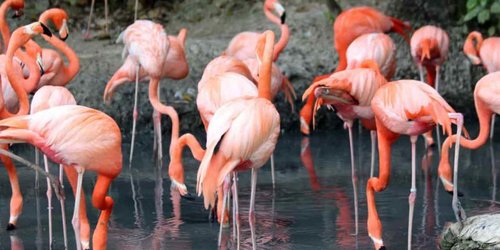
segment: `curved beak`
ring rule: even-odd
[[[68,28],[66,19],[63,19],[63,23],[59,31],[59,38],[63,41],[65,41],[69,36],[69,30]]]
[[[43,34],[44,34],[50,37],[52,36],[52,33],[48,27],[44,24],[40,22],[41,25],[43,29]]]
[[[285,9],[280,3],[276,2],[275,4],[274,2],[274,9],[276,13],[280,16],[281,22],[283,24],[285,23],[286,17],[286,13]]]
[[[40,69],[41,75],[44,75],[45,71],[43,67],[43,63],[42,58],[40,53],[37,53],[36,59],[36,63],[37,63]]]
[[[19,9],[21,10],[16,10],[13,15],[12,18],[17,18],[23,16],[24,14],[23,10]]]

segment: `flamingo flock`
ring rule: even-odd
[[[315,127],[315,116],[322,105],[336,112],[348,131],[354,201],[354,234],[358,234],[357,168],[354,155],[353,124],[356,119],[370,132],[372,143],[370,177],[366,183],[367,231],[375,249],[387,249],[383,237],[382,223],[377,211],[375,195],[388,187],[391,174],[391,145],[403,134],[411,137],[411,178],[408,219],[408,249],[412,249],[412,236],[416,191],[416,143],[419,135],[424,135],[428,147],[436,144],[431,131],[436,127],[438,148],[443,146],[437,172],[445,190],[453,195],[452,208],[457,221],[463,221],[467,216],[460,204],[458,186],[459,146],[477,150],[493,136],[494,118],[500,111],[500,37],[491,37],[483,40],[481,33],[473,30],[466,39],[462,50],[474,65],[482,64],[488,73],[475,84],[474,101],[480,127],[479,135],[472,140],[464,126],[464,118],[439,93],[440,72],[448,57],[450,39],[446,31],[434,25],[427,25],[413,31],[409,23],[386,15],[374,8],[363,6],[344,10],[333,22],[334,46],[339,58],[335,72],[316,77],[301,96],[305,103],[300,111],[300,130],[305,136],[312,133],[311,124]],[[135,82],[132,135],[129,163],[132,161],[138,112],[138,82],[148,81],[148,98],[153,108],[154,152],[161,167],[163,152],[161,117],[167,115],[172,124],[168,149],[168,170],[172,191],[185,198],[195,199],[188,190],[183,163],[183,150],[187,145],[193,158],[200,162],[196,178],[196,194],[203,197],[204,205],[220,224],[218,243],[220,248],[225,227],[233,226],[236,245],[240,249],[240,219],[237,175],[251,171],[249,219],[253,249],[257,249],[255,238],[255,210],[258,170],[270,162],[274,189],[275,179],[273,155],[281,133],[280,115],[273,102],[282,91],[294,114],[296,94],[294,87],[277,63],[292,36],[285,7],[277,0],[265,0],[263,4],[264,17],[279,28],[279,36],[269,30],[240,32],[233,37],[225,50],[207,64],[198,82],[196,102],[206,136],[205,146],[191,133],[181,134],[179,115],[174,107],[163,102],[160,95],[160,81],[165,78],[179,80],[187,77],[190,71],[186,54],[187,29],[181,29],[176,36],[168,35],[164,25],[148,20],[137,20],[138,1],[135,1],[135,21],[119,34],[117,42],[123,42],[122,64],[110,78],[103,93],[104,102],[109,103],[118,87],[128,82]],[[53,8],[42,12],[37,21],[17,28],[11,33],[5,17],[12,11],[15,17],[22,15],[25,0],[5,0],[0,6],[0,31],[3,43],[0,58],[1,95],[0,104],[0,158],[7,171],[12,191],[7,230],[23,230],[17,226],[23,209],[23,197],[13,159],[36,169],[36,185],[39,173],[47,177],[47,200],[51,208],[53,191],[59,200],[62,214],[64,248],[71,248],[66,231],[65,202],[62,189],[65,175],[73,191],[74,201],[72,223],[76,249],[106,249],[109,223],[115,202],[108,192],[113,181],[122,173],[122,133],[114,119],[99,110],[79,105],[76,99],[66,87],[80,72],[79,55],[65,42],[69,37],[69,16],[63,9]],[[397,65],[396,54],[399,49],[387,32],[395,32],[401,35],[410,47],[411,56],[419,71],[420,79],[394,79]],[[97,174],[90,203],[101,212],[93,228],[87,216],[85,195],[82,188],[85,171]],[[36,148],[35,165],[8,151],[13,143],[28,143]],[[313,167],[308,137],[303,137],[301,158],[310,173],[312,189],[320,189]],[[53,231],[53,213],[48,209],[49,249],[57,237]],[[56,179],[50,172],[49,160],[60,165]],[[45,48],[33,40],[39,36],[54,48]],[[449,150],[455,144],[453,170],[449,161]],[[85,38],[91,38],[89,31],[94,4],[93,0]],[[38,152],[43,152],[45,169],[39,168]],[[105,34],[109,34],[107,0]],[[346,203],[345,195],[337,195],[338,202]],[[441,146],[439,135],[444,132],[447,137]],[[58,36],[48,28],[50,22],[57,31]],[[352,223],[347,211],[342,211],[346,220]],[[375,164],[378,144],[378,172]]]

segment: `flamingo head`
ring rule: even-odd
[[[67,21],[69,18],[67,14],[63,9],[57,8],[53,8],[43,12],[41,16],[40,17],[39,21],[46,24],[48,20],[51,20],[54,24],[55,28],[59,31],[59,38],[64,41],[68,38],[69,34],[69,30],[68,28]]]
[[[22,16],[25,13],[23,12],[24,6],[24,0],[10,0],[10,6],[15,12],[12,17],[15,18]]]
[[[264,8],[268,10],[273,11],[279,16],[282,24],[284,24],[286,20],[286,11],[282,4],[277,0],[266,0],[264,6]]]
[[[481,33],[480,33],[476,31],[472,31],[468,36],[464,44],[463,49],[463,50],[467,57],[471,60],[472,64],[476,65],[481,64],[481,60],[479,56],[479,50],[481,46],[483,39]],[[476,44],[474,46],[474,40],[476,40]]]

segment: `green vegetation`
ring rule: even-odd
[[[500,33],[500,0],[466,0],[466,12],[461,20],[467,24],[468,29],[482,29],[487,30],[489,35],[492,36]]]

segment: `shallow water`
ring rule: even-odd
[[[256,200],[256,241],[259,249],[372,249],[372,243],[367,235],[366,224],[367,213],[365,191],[366,181],[369,175],[370,155],[370,137],[368,132],[355,133],[355,148],[358,180],[357,185],[359,201],[359,235],[354,237],[355,228],[348,137],[344,130],[316,133],[309,138],[310,151],[304,151],[301,159],[301,142],[304,146],[308,142],[301,135],[281,135],[275,154],[276,172],[276,189],[272,189],[270,168],[268,164],[259,171]],[[217,247],[218,224],[210,223],[201,198],[192,201],[183,199],[175,192],[171,191],[166,168],[169,159],[165,159],[161,171],[156,168],[152,155],[152,138],[139,138],[143,141],[137,148],[131,170],[125,162],[122,174],[113,182],[110,192],[115,201],[108,237],[108,249],[213,249]],[[417,198],[415,208],[413,239],[413,249],[437,249],[438,236],[445,225],[454,221],[450,195],[445,192],[437,177],[438,152],[436,147],[425,152],[423,138],[419,138],[417,150]],[[391,180],[387,190],[376,194],[377,207],[384,229],[384,242],[389,249],[405,249],[407,236],[408,197],[410,186],[410,145],[408,137],[401,137],[393,147]],[[489,201],[498,199],[496,193],[499,189],[496,184],[498,162],[492,161],[492,152],[500,148],[500,138],[476,151],[461,150],[460,181],[459,188],[465,195],[461,200],[468,216],[500,210],[500,204]],[[24,209],[15,231],[0,230],[0,249],[48,249],[47,200],[45,194],[45,180],[41,180],[39,191],[34,190],[34,173],[23,166],[18,166],[20,182],[24,197]],[[252,244],[247,214],[249,202],[250,180],[249,173],[239,173],[239,190],[242,249],[250,248]],[[3,170],[0,177],[0,225],[7,225],[9,214],[10,185]],[[96,175],[85,173],[84,187],[91,227],[95,227],[98,213],[90,204],[90,196]],[[59,203],[54,197],[54,249],[62,249],[62,230]],[[189,154],[185,152],[186,184],[191,192],[195,192],[197,162],[189,159]],[[65,182],[69,244],[70,249],[74,249],[74,235],[70,224],[74,201],[69,184]],[[222,242],[229,248],[234,248],[231,229],[225,229]],[[32,149],[26,145],[13,149],[22,155],[33,158]],[[129,148],[127,144],[122,151],[127,159]]]

